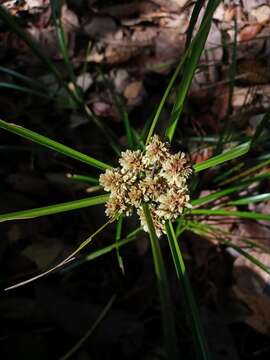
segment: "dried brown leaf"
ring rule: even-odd
[[[242,41],[246,41],[254,39],[258,33],[262,30],[262,24],[258,23],[254,24],[251,24],[247,25],[240,31],[239,36],[239,40]]]

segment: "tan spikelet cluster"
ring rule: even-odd
[[[143,213],[142,204],[146,202],[149,206],[156,232],[159,237],[164,231],[164,225],[166,220],[172,220],[178,217],[182,213],[184,208],[190,207],[190,200],[187,183],[188,178],[192,172],[184,153],[180,152],[173,154],[170,153],[168,145],[162,142],[155,134],[146,148],[145,153],[139,150],[133,151],[129,150],[122,152],[119,161],[120,167],[112,169],[108,169],[105,173],[100,175],[100,183],[106,191],[110,192],[110,197],[106,205],[106,213],[109,218],[114,218],[122,214],[131,215],[134,208],[136,209],[145,232],[149,230]]]

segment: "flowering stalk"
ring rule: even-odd
[[[168,220],[165,225],[168,240],[174,263],[177,275],[183,286],[186,304],[188,311],[188,318],[190,322],[193,335],[196,345],[195,350],[197,354],[198,359],[202,359],[206,360],[209,359],[208,351],[208,347],[204,336],[203,329],[200,319],[199,313],[194,297],[192,289],[186,269],[181,249],[178,243],[177,239],[172,223]]]
[[[188,190],[187,181],[192,172],[191,168],[184,153],[180,152],[173,154],[170,153],[168,145],[164,143],[154,134],[146,148],[145,153],[139,150],[133,151],[129,150],[122,152],[119,161],[120,167],[106,170],[106,172],[100,175],[100,183],[106,191],[110,192],[110,196],[106,206],[106,213],[109,218],[115,218],[122,214],[130,216],[135,208],[136,209],[140,219],[143,229],[148,233],[148,228],[147,223],[143,209],[143,204],[147,204],[152,218],[157,236],[160,237],[164,230],[166,220],[174,220],[183,212],[184,208],[191,208]]]
[[[144,213],[149,233],[153,257],[154,267],[156,275],[159,295],[161,302],[161,308],[164,337],[166,350],[168,359],[173,360],[179,359],[179,356],[177,342],[177,338],[175,330],[173,309],[170,294],[166,270],[160,246],[155,230],[154,223],[151,217],[151,213],[148,205],[144,204],[141,209]]]

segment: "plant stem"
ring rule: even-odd
[[[188,311],[193,335],[196,345],[195,349],[197,354],[197,358],[205,360],[209,359],[208,351],[206,342],[204,336],[203,330],[201,324],[199,313],[194,297],[191,284],[189,280],[181,250],[179,245],[171,222],[167,221],[165,225],[167,235],[176,271],[178,277],[184,289],[185,300]]]
[[[148,226],[151,245],[153,257],[155,271],[160,299],[161,303],[162,319],[164,335],[167,358],[170,360],[174,360],[179,359],[178,355],[177,340],[175,329],[174,318],[172,307],[170,294],[168,281],[165,267],[164,262],[159,243],[154,226],[149,208],[147,204],[144,204],[143,207],[144,215]]]

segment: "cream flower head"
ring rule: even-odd
[[[119,162],[122,167],[121,172],[125,173],[127,171],[131,171],[135,173],[139,173],[139,172],[143,171],[143,166],[142,159],[143,155],[141,151],[140,150],[134,151],[128,150],[126,151],[121,153],[121,157],[119,160]]]
[[[122,214],[129,216],[134,208],[136,209],[144,230],[148,232],[148,229],[142,206],[146,202],[149,206],[157,236],[161,236],[165,231],[164,226],[166,220],[171,220],[175,219],[182,213],[185,208],[191,208],[188,190],[187,181],[192,172],[184,153],[180,152],[172,155],[169,150],[168,145],[162,142],[157,135],[154,134],[144,153],[139,150],[133,151],[129,150],[122,152],[119,161],[120,167],[108,170],[103,174],[100,175],[100,183],[106,191],[110,192],[110,196],[106,206],[106,215],[112,219]]]
[[[105,173],[100,175],[99,181],[100,185],[104,187],[105,191],[114,193],[118,191],[122,184],[122,180],[123,176],[122,175],[119,171],[118,169],[107,169]]]
[[[157,135],[154,135],[151,139],[150,143],[146,146],[146,149],[145,154],[143,158],[143,163],[146,165],[154,165],[155,163],[162,164],[162,163],[169,155],[168,149],[165,143],[162,142]]]
[[[162,176],[167,180],[170,185],[174,184],[180,187],[184,184],[186,183],[186,179],[192,172],[191,168],[187,166],[187,160],[185,154],[181,152],[178,153],[173,155],[171,155],[164,161],[162,165],[161,176]]]
[[[161,195],[158,200],[160,204],[157,211],[157,214],[161,217],[167,220],[171,220],[176,218],[181,214],[182,214],[184,208],[190,207],[189,202],[190,198],[188,194],[187,193],[187,188],[185,187],[181,189],[174,187],[173,187],[166,193]]]

